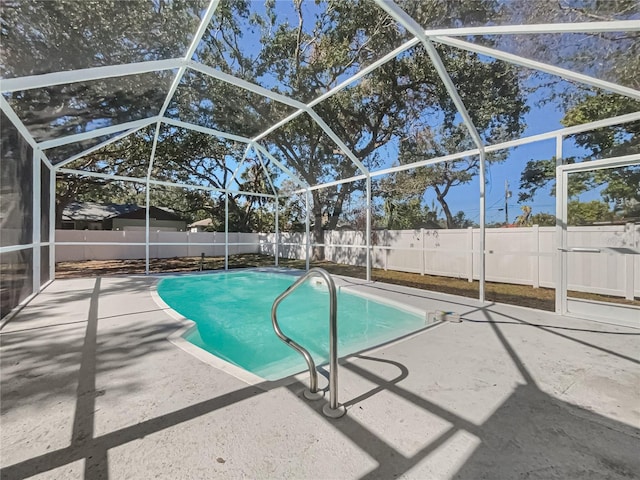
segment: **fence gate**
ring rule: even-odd
[[[640,177],[640,154],[615,159],[601,160],[558,166],[556,174],[558,202],[557,209],[559,218],[557,243],[559,252],[556,274],[560,281],[556,283],[556,309],[559,313],[640,328],[640,224],[637,220],[638,203],[638,188],[633,187]],[[618,218],[628,218],[623,231],[611,226],[610,209],[603,205],[603,192],[614,205]],[[578,292],[574,286],[578,278],[590,279],[591,292]],[[625,291],[625,299],[613,297],[613,292]],[[589,232],[585,232],[585,227],[575,228],[586,223],[591,225]]]

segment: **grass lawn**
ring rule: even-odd
[[[478,299],[479,281],[470,282],[465,279],[427,275],[378,269],[372,269],[372,280],[387,283],[401,285]],[[555,290],[547,288],[534,288],[530,286],[501,283],[485,282],[485,297],[486,301],[516,305],[551,311],[555,310]],[[56,262],[56,278],[70,278],[124,274],[143,274],[145,270],[145,260],[93,260],[76,262]],[[150,259],[150,272],[157,273],[199,271],[201,257],[180,257],[182,258]],[[229,268],[241,268],[274,265],[274,257],[256,254],[229,255]],[[310,265],[323,268],[333,274],[365,279],[366,268],[321,261]],[[572,297],[627,304],[640,305],[640,300],[631,301],[616,297],[611,297],[581,292],[569,292]],[[224,268],[224,257],[205,257],[202,270],[218,270]],[[279,266],[300,269],[305,269],[305,260],[280,259]]]

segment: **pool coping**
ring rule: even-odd
[[[163,278],[191,275],[215,275],[232,272],[253,271],[268,273],[278,273],[299,276],[304,274],[304,270],[279,267],[254,267],[202,272],[176,273],[157,275],[158,280],[148,288],[152,298],[158,306],[181,325],[179,329],[170,334],[167,338],[172,344],[201,361],[238,379],[252,386],[262,386],[285,385],[304,380],[308,373],[306,369],[276,380],[269,380],[252,373],[205,350],[186,340],[183,336],[197,326],[196,322],[183,316],[167,304],[160,296],[157,291],[158,281]],[[429,322],[428,316],[429,312],[413,306],[407,305],[395,300],[351,289],[361,284],[346,284],[336,285],[338,292],[344,288],[350,294],[391,306],[424,317],[425,321],[425,327],[384,342],[339,357],[338,362],[342,363],[351,357],[366,353],[373,353],[390,346],[410,339],[444,323],[440,321]],[[340,276],[332,275],[332,279],[342,282],[346,281]],[[320,367],[329,362],[316,365]]]

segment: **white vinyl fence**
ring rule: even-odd
[[[479,278],[480,256],[479,247],[480,229],[469,228],[465,230],[424,229],[414,230],[375,231],[372,235],[372,263],[374,268],[461,278],[471,281]],[[629,224],[614,226],[568,227],[568,245],[576,247],[601,247],[601,253],[583,253],[573,252],[568,253],[569,289],[622,297],[630,299],[640,296],[640,225]],[[485,277],[487,281],[555,288],[556,228],[535,226],[522,228],[486,229],[486,265]],[[324,239],[326,260],[338,263],[366,266],[365,236],[361,231],[326,231]],[[281,234],[280,257],[305,259],[305,234]],[[275,235],[261,235],[265,242],[260,249],[261,254],[272,254]],[[284,242],[298,245],[292,245],[282,246]]]
[[[124,259],[145,259],[145,231],[62,230],[56,230],[56,262],[68,261]],[[199,256],[203,253],[207,256],[225,256],[225,234],[221,232],[160,232],[150,232],[150,258],[168,258],[192,256]],[[259,253],[259,233],[233,233],[229,232],[229,254],[250,253]]]
[[[478,278],[480,261],[479,242],[479,229],[470,228],[465,230],[413,230],[373,231],[372,236],[372,262],[374,268],[461,278],[471,281]],[[568,227],[568,245],[600,248],[600,253],[572,252],[568,254],[569,289],[632,298],[640,294],[640,225],[629,224],[617,226]],[[554,288],[556,252],[555,227],[533,227],[486,230],[486,281],[529,285]],[[56,261],[100,259],[139,259],[145,256],[145,233],[136,231],[83,231],[57,230],[56,235]],[[151,232],[150,237],[150,258],[167,258],[187,256],[224,256],[225,233],[163,232]],[[365,266],[366,254],[364,233],[357,231],[326,231],[324,235],[325,259],[337,263]],[[238,233],[229,232],[229,254],[247,253],[275,254],[276,234]],[[278,250],[280,258],[304,259],[306,254],[306,235],[302,233],[280,233]],[[312,236],[311,243],[319,243]]]

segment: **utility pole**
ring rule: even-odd
[[[509,225],[508,204],[508,199],[511,197],[512,193],[509,189],[509,185],[508,180],[505,180],[505,209],[504,207],[505,213],[505,226]]]

